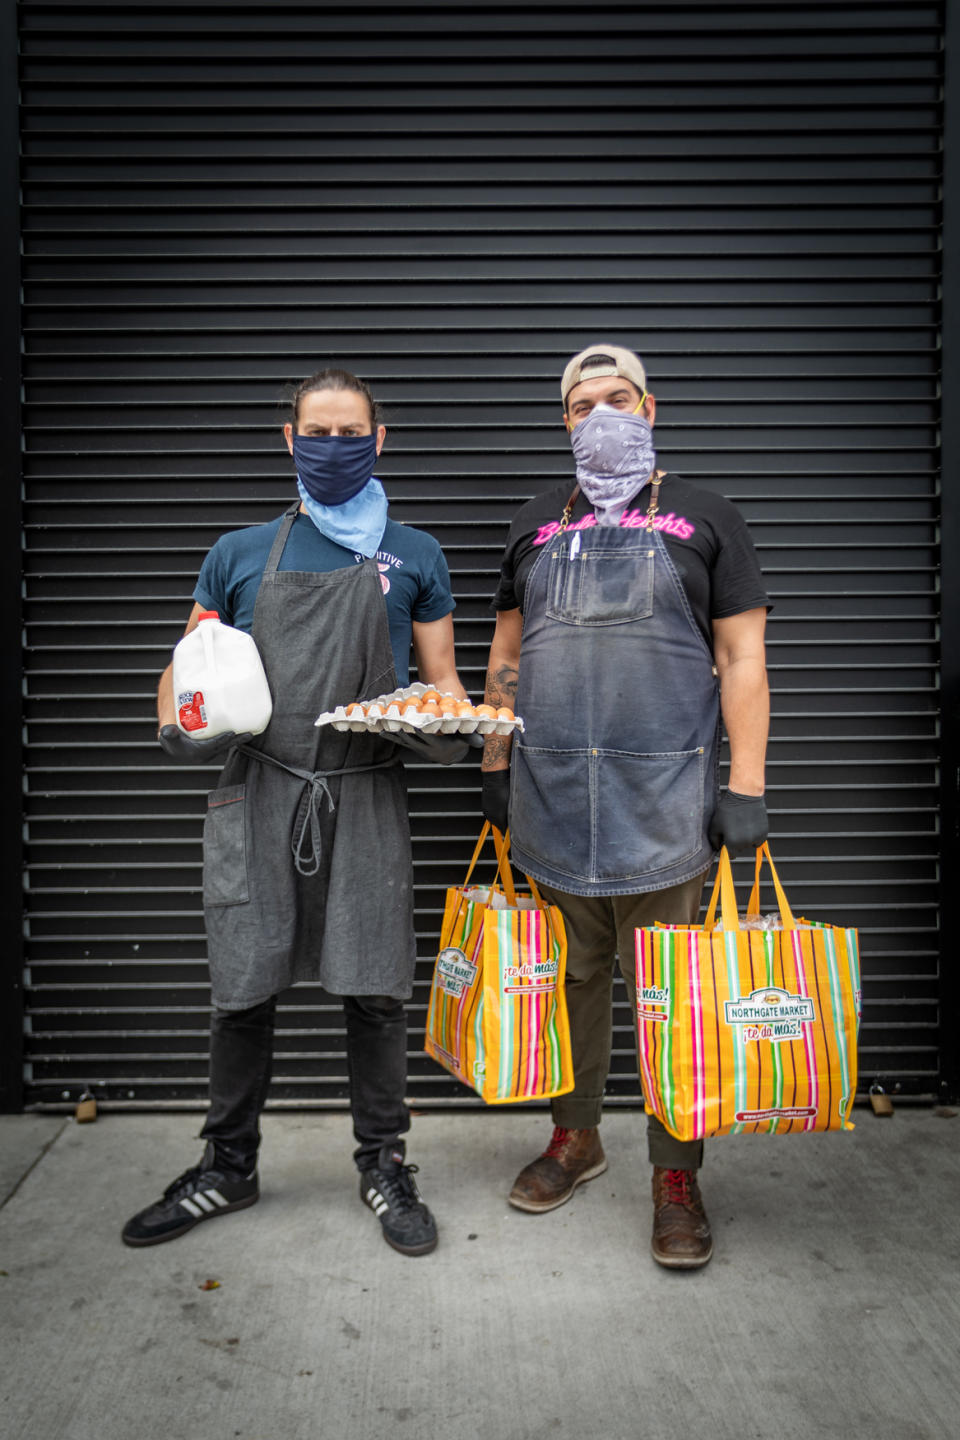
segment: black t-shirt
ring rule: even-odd
[[[659,530],[682,583],[696,621],[712,651],[711,621],[770,605],[757,558],[746,524],[733,503],[677,476],[666,475],[661,486],[655,528]],[[544,544],[557,532],[563,510],[573,488],[573,481],[567,481],[522,505],[511,524],[494,603],[496,610],[523,609],[527,578]],[[620,526],[633,528],[643,524],[649,501],[650,489],[646,486],[627,507]],[[581,492],[574,507],[569,532],[595,524],[593,507]]]

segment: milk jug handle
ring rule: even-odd
[[[203,647],[206,673],[211,676],[217,676],[217,665],[213,631],[213,622],[207,621],[201,621],[198,626]]]

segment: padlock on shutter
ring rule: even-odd
[[[85,1089],[80,1096],[75,1109],[75,1119],[77,1123],[90,1123],[97,1120],[97,1105],[95,1097],[89,1089]]]
[[[894,1107],[890,1096],[886,1094],[881,1086],[876,1082],[870,1087],[869,1097],[873,1112],[877,1115],[883,1117],[891,1117],[894,1113]]]

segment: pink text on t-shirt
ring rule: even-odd
[[[684,517],[678,517],[671,511],[665,515],[657,514],[653,521],[653,528],[684,540],[689,539],[695,532],[696,526]],[[639,509],[626,510],[619,523],[621,528],[648,528],[647,511]],[[540,527],[532,542],[536,546],[543,545],[560,530],[560,522],[552,521]],[[569,532],[588,529],[596,525],[596,515],[592,512],[567,527]]]

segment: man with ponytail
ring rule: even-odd
[[[258,1199],[259,1120],[270,1081],[277,996],[298,981],[310,980],[342,1000],[346,1026],[346,1063],[361,1199],[377,1216],[386,1242],[405,1255],[425,1255],[437,1246],[437,1227],[405,1162],[406,1000],[411,995],[415,955],[411,848],[402,752],[390,737],[314,726],[318,713],[407,684],[411,647],[421,680],[463,699],[455,666],[449,574],[440,547],[430,535],[389,519],[386,493],[372,473],[387,434],[367,385],[346,370],[327,368],[298,385],[283,434],[297,471],[297,498],[275,521],[226,533],[213,547],[199,572],[187,634],[206,610],[254,636],[270,684],[274,713],[264,734],[195,740],[178,729],[170,666],[161,677],[158,695],[159,743],[176,762],[224,764],[210,797],[204,833],[204,904],[212,996],[209,1109],[202,1131],[204,1155],[123,1228],[124,1243],[142,1247],[174,1240],[202,1222],[253,1205]],[[455,736],[420,746],[421,752],[446,764],[465,752]]]

